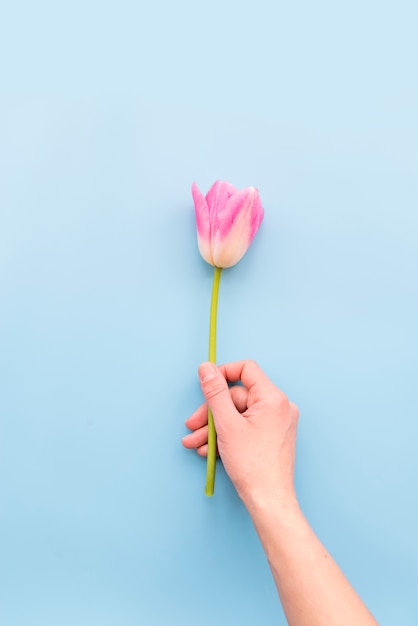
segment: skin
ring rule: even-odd
[[[288,623],[292,626],[369,626],[378,624],[331,556],[316,536],[299,507],[294,486],[294,476],[296,437],[299,410],[270,380],[254,361],[239,361],[217,367],[211,363],[203,363],[199,368],[201,387],[206,401],[186,421],[186,426],[193,431],[182,440],[183,445],[205,457],[207,453],[207,407],[211,407],[217,432],[218,450],[226,471],[249,512],[267,557]],[[240,383],[231,387],[228,383]]]

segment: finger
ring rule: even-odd
[[[197,449],[197,453],[200,455],[198,456],[206,457],[208,452],[208,445],[206,444],[198,448]]]
[[[208,425],[198,429],[182,438],[182,442],[185,447],[190,449],[194,448],[198,448],[203,445],[207,444],[208,438]]]
[[[233,402],[229,388],[224,376],[214,363],[206,362],[199,366],[199,375],[202,391],[209,406],[212,412],[216,428],[222,427],[225,422],[236,417],[238,413]]]
[[[242,413],[247,410],[248,390],[244,387],[240,385],[236,385],[230,388],[230,392],[232,400],[238,412]]]
[[[196,430],[206,425],[208,421],[208,408],[207,403],[203,403],[190,417],[185,420],[185,425],[192,430]],[[242,414],[247,408],[248,391],[242,386],[236,385],[230,388],[230,392],[232,400],[237,410]]]
[[[208,408],[206,403],[204,403],[185,421],[185,425],[190,429],[195,430],[202,427],[207,424],[208,420]]]
[[[220,371],[222,372],[228,382],[232,382],[241,381],[249,391],[256,387],[260,387],[262,388],[274,386],[272,382],[255,361],[249,360],[244,360],[225,364],[219,366]]]

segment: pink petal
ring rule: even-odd
[[[192,192],[195,208],[198,243],[199,250],[204,260],[213,265],[213,261],[211,247],[211,226],[208,205],[205,198],[197,186],[195,181],[192,186]]]
[[[192,188],[192,194],[194,202],[195,208],[196,220],[196,224],[198,232],[202,237],[210,238],[210,229],[209,212],[208,205],[205,198],[198,188],[196,183],[193,181]]]
[[[228,182],[222,181],[216,181],[211,187],[208,192],[206,196],[206,200],[209,208],[209,213],[212,224],[213,224],[213,219],[215,214],[224,207],[231,196],[237,192],[236,188]]]
[[[263,218],[264,212],[258,192],[255,188],[250,187],[235,193],[228,201],[224,208],[219,210],[216,216],[212,238],[212,249],[214,264],[219,267],[229,267],[236,264],[244,255],[256,233]]]

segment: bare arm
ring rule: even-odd
[[[378,624],[313,531],[300,510],[296,497],[293,481],[298,410],[253,361],[242,361],[218,367],[205,362],[199,369],[202,390],[207,401],[185,423],[194,432],[182,439],[184,447],[195,448],[202,457],[207,454],[207,404],[213,412],[218,438],[218,449],[226,470],[250,514],[266,554],[287,619],[290,626],[372,626]],[[241,385],[229,388],[227,383],[240,381]]]
[[[338,566],[314,533],[296,503],[284,503],[270,494],[259,498],[248,506],[253,521],[267,556],[288,622],[292,626],[353,626],[367,626],[378,624],[347,580]]]

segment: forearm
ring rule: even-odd
[[[377,622],[373,617],[349,583],[338,566],[313,532],[300,509],[295,498],[284,499],[273,493],[259,497],[247,498],[247,506],[269,562],[285,613],[290,626],[360,626],[376,626]]]

